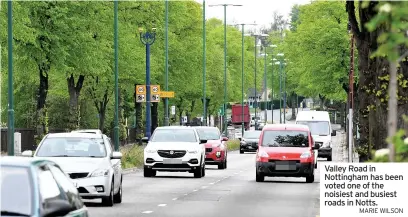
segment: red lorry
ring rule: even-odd
[[[250,128],[250,112],[248,104],[244,105],[244,112],[243,114],[242,105],[240,104],[234,104],[236,105],[232,105],[232,110],[231,121],[232,125],[242,125],[242,119],[244,120],[245,130],[249,130]]]

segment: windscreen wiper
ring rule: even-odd
[[[10,211],[2,210],[0,215],[3,216],[3,215],[12,216],[31,216],[26,214],[15,212]]]

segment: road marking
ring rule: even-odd
[[[239,173],[234,173],[236,175]]]
[[[208,184],[213,185],[215,183],[210,183]]]
[[[199,190],[196,189],[192,191],[194,191],[195,192]]]
[[[202,188],[207,188],[207,186],[202,186]]]
[[[163,207],[167,205],[168,204],[160,204],[157,206],[162,207]]]
[[[172,199],[173,201],[178,199],[179,198],[174,198]]]
[[[189,194],[184,194],[185,196]]]
[[[153,212],[154,211],[145,211],[141,213],[148,214],[149,214]]]

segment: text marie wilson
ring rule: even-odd
[[[393,214],[403,214],[404,212],[403,208],[359,208],[359,213],[376,213]]]

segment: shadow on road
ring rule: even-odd
[[[301,179],[298,181],[281,180],[271,180],[266,177],[265,178],[264,183],[280,183],[284,184],[287,183],[285,184],[290,183],[302,183],[302,184],[306,183],[305,180],[301,180]],[[255,180],[254,181],[255,183]]]

